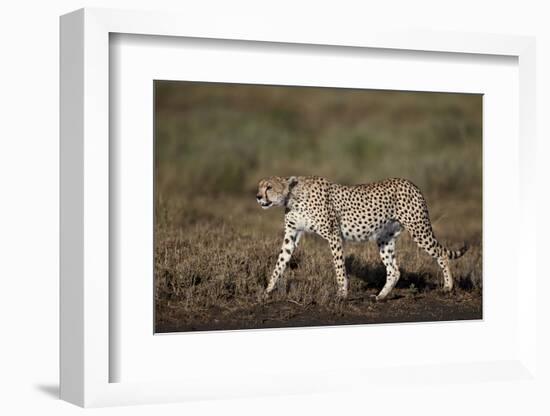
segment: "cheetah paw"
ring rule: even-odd
[[[346,291],[338,291],[336,297],[338,301],[342,301],[346,300],[348,296],[348,292]]]

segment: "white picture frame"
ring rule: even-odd
[[[234,397],[273,394],[337,391],[354,385],[358,388],[391,382],[396,378],[403,380],[413,373],[408,382],[434,383],[449,378],[480,383],[480,378],[471,375],[483,371],[485,378],[537,382],[536,345],[536,304],[534,296],[537,276],[534,262],[527,257],[528,242],[535,240],[535,218],[531,215],[520,215],[522,233],[518,238],[517,259],[522,271],[522,286],[517,288],[518,349],[506,359],[469,363],[443,362],[437,365],[420,363],[412,369],[386,368],[333,368],[322,381],[315,372],[272,374],[260,380],[241,380],[231,383],[230,377],[218,383],[196,376],[176,381],[111,382],[110,365],[118,358],[110,348],[110,312],[111,304],[109,279],[111,263],[109,258],[110,228],[110,171],[113,167],[109,147],[109,41],[110,33],[279,43],[283,49],[287,44],[328,45],[338,48],[352,47],[462,54],[503,55],[517,58],[519,70],[519,192],[521,214],[534,211],[533,184],[530,179],[534,173],[535,43],[531,37],[480,34],[380,31],[367,29],[359,33],[334,31],[314,26],[306,33],[294,26],[286,27],[244,20],[239,25],[221,20],[207,27],[187,15],[96,9],[83,9],[61,17],[61,352],[61,398],[82,407],[192,400],[199,398]]]

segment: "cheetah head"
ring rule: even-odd
[[[260,180],[256,197],[258,202],[264,210],[273,206],[282,206],[286,204],[290,192],[297,182],[296,177],[280,177],[274,176]]]

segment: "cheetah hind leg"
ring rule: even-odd
[[[467,249],[467,245],[455,252],[450,252],[439,243],[433,233],[431,226],[421,222],[408,228],[414,241],[431,256],[436,260],[443,273],[443,291],[448,292],[453,291],[453,277],[449,263],[449,258],[459,258]]]
[[[379,294],[375,296],[375,300],[384,300],[397,283],[400,277],[400,273],[395,254],[395,245],[397,237],[402,229],[396,228],[385,234],[378,237],[377,242],[381,259],[386,268],[386,282]]]
[[[436,259],[438,264],[442,270],[443,274],[443,291],[448,292],[452,291],[453,287],[453,279],[449,264],[449,258],[458,258],[466,251],[467,246],[456,252],[450,252],[440,244],[433,233],[429,220],[426,215],[425,222],[419,222],[411,226],[407,227],[413,238],[420,248],[424,249],[429,255]]]
[[[443,291],[446,292],[451,292],[453,288],[453,278],[450,270],[448,257],[442,256],[441,256],[437,258],[437,260],[438,264],[441,268],[443,272],[444,282],[443,287]]]

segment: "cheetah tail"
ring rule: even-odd
[[[459,258],[464,255],[469,248],[469,246],[465,241],[463,245],[459,250],[450,250],[446,249],[448,258],[451,259],[455,259]]]

